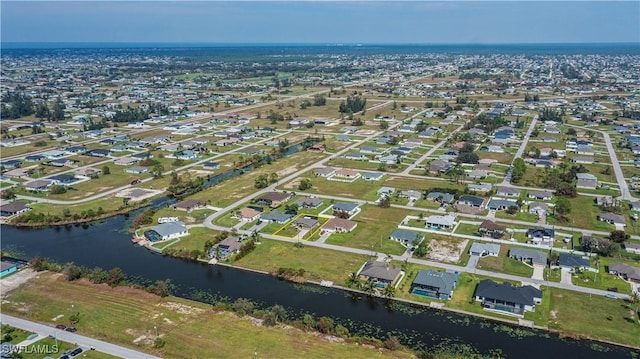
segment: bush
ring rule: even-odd
[[[159,349],[165,346],[165,342],[161,337],[157,337],[154,341],[153,346],[154,348]]]
[[[232,305],[234,312],[241,316],[252,313],[254,308],[254,303],[249,300],[250,299],[242,298],[238,298]]]
[[[396,336],[390,335],[387,338],[384,343],[385,348],[389,349],[389,350],[393,351],[397,350],[401,348],[401,345],[398,338]]]

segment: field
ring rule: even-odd
[[[225,312],[219,313],[212,311],[211,306],[174,297],[161,298],[142,291],[124,287],[112,288],[102,285],[94,285],[84,281],[68,282],[56,274],[42,273],[39,277],[12,292],[2,306],[2,312],[31,320],[53,324],[50,319],[60,314],[69,312],[69,302],[73,302],[81,315],[81,321],[76,325],[79,333],[164,357],[171,358],[199,358],[204,353],[215,353],[217,358],[253,357],[255,350],[261,358],[291,358],[303,356],[307,358],[387,358],[391,357],[408,358],[413,356],[404,352],[391,352],[350,344],[335,344],[316,335],[291,328],[285,330],[279,327],[272,328],[259,326],[247,318],[239,318],[234,314]],[[167,344],[161,349],[153,349],[150,343],[155,336],[153,324],[157,324],[159,334]],[[103,356],[92,356],[92,358],[107,358]],[[134,339],[139,339],[138,344],[133,344]]]
[[[596,337],[620,343],[637,346],[639,345],[638,338],[640,338],[640,325],[631,320],[630,316],[635,308],[621,300],[612,299],[597,295],[591,295],[553,288],[551,292],[551,307],[549,327],[570,334],[580,333],[589,337]]]
[[[270,272],[276,270],[280,267],[298,269],[304,269],[306,278],[314,281],[329,280],[341,285],[345,283],[350,273],[357,271],[364,262],[370,258],[366,256],[307,246],[300,248],[296,247],[293,243],[289,243],[265,239],[261,239],[261,243],[249,254],[234,263],[240,266]]]
[[[477,268],[492,271],[515,275],[525,277],[531,277],[533,274],[533,268],[524,264],[520,261],[507,257],[510,246],[506,247],[501,247],[498,257],[488,256],[480,258]]]

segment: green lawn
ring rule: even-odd
[[[11,338],[11,340],[6,341],[13,344],[17,344],[25,340],[33,333],[17,328],[6,325],[3,325],[0,331],[0,339],[5,343],[5,335],[9,335]]]
[[[457,285],[453,295],[452,299],[446,302],[446,306],[449,307],[466,311],[513,321],[515,321],[515,317],[506,315],[503,315],[487,311],[482,308],[481,302],[475,301],[473,295],[479,282],[484,279],[489,279],[486,277],[469,273],[461,273],[458,279]],[[502,281],[493,279],[497,282],[504,282]]]
[[[183,250],[187,251],[198,250],[202,251],[207,240],[212,240],[219,232],[203,227],[189,228],[189,235],[184,237],[177,243],[170,247],[174,250]]]
[[[165,241],[154,243],[153,242],[152,247],[162,250],[170,246],[179,241],[180,241],[180,238],[175,238],[177,239],[173,239]]]
[[[350,273],[358,270],[363,263],[369,259],[367,256],[335,251],[307,246],[303,244],[303,248],[296,248],[295,244],[265,239],[261,239],[260,244],[249,254],[234,263],[240,266],[270,272],[274,271],[281,267],[299,269],[305,269],[305,278],[316,281],[330,280],[339,285],[344,285]]]
[[[44,353],[38,353],[38,349],[46,348],[52,351],[47,353],[48,355],[53,357],[60,355],[66,351],[77,348],[78,346],[72,343],[57,341],[53,338],[47,337],[25,348],[21,353],[21,358],[26,359],[39,359],[43,358]],[[88,350],[88,348],[83,348],[84,350],[81,354],[77,355],[78,358],[99,359],[103,359],[120,358],[108,354],[93,350]]]
[[[517,212],[513,215],[508,214],[506,211],[497,211],[496,214],[496,218],[502,218],[512,220],[526,221],[527,222],[537,223],[538,219],[538,215],[520,211]]]
[[[497,257],[489,256],[481,257],[476,268],[492,271],[515,275],[530,278],[533,274],[533,268],[517,260],[507,257],[510,246],[502,247]]]
[[[603,296],[587,294],[552,288],[551,293],[551,309],[549,327],[559,330],[568,334],[583,334],[589,337],[603,339],[629,345],[638,346],[638,338],[640,338],[640,325],[629,318],[633,311],[629,305],[622,300],[612,299]]]
[[[406,248],[398,242],[389,239],[390,234],[407,214],[406,210],[394,208],[381,208],[376,206],[364,205],[361,211],[353,220],[358,222],[358,226],[350,233],[341,233],[333,234],[328,238],[326,243],[374,251],[383,253],[399,255],[405,252]]]

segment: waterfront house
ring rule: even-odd
[[[411,294],[416,295],[439,299],[450,300],[453,294],[453,291],[456,286],[459,274],[458,272],[444,271],[426,270],[422,269],[418,273],[411,285]]]
[[[150,241],[153,242],[162,240],[166,240],[183,237],[189,234],[187,228],[183,222],[178,221],[176,222],[170,222],[164,223],[154,226],[148,230],[144,232],[144,236]]]
[[[190,212],[194,210],[201,209],[205,208],[207,202],[193,199],[189,199],[174,204],[172,209],[185,211]]]
[[[238,237],[227,237],[220,242],[211,247],[209,251],[209,256],[215,258],[219,260],[223,260],[234,254],[239,253],[242,246],[241,241]]]
[[[402,272],[400,268],[396,268],[385,262],[377,261],[368,261],[359,269],[358,275],[362,280],[373,281],[376,288],[383,288],[396,282],[400,277]]]
[[[26,203],[18,201],[15,202],[7,203],[0,205],[0,216],[2,217],[6,217],[26,212],[30,209]]]
[[[526,311],[535,311],[535,305],[541,303],[542,297],[542,292],[538,289],[529,285],[520,287],[516,287],[507,282],[499,284],[491,280],[485,279],[480,282],[476,288],[474,296],[476,301],[481,301],[484,309],[519,316],[523,316]]]

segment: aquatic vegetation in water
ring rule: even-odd
[[[326,289],[315,285],[301,284],[293,284],[293,288],[301,292],[309,293],[324,294],[326,294],[330,292]]]
[[[503,325],[497,325],[493,328],[495,332],[501,332],[505,333],[510,336],[516,338],[521,338],[525,337],[534,336],[537,334],[531,330],[505,325],[501,324]]]

